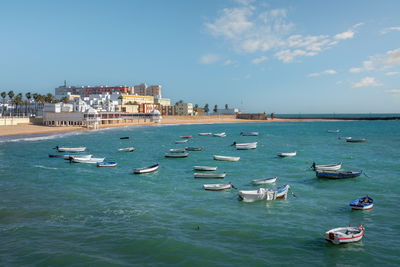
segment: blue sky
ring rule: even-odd
[[[222,107],[226,104],[249,112],[304,113],[400,113],[400,0],[368,1],[364,0],[344,1],[295,0],[265,1],[228,0],[212,1],[0,1],[0,91],[54,93],[54,89],[66,80],[69,85],[135,85],[143,82],[163,85],[163,97],[171,98],[173,103],[181,99],[202,106],[206,103]]]

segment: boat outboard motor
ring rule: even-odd
[[[316,165],[314,161],[311,167],[314,171],[316,168],[315,167]]]

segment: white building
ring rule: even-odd
[[[219,115],[237,115],[235,114],[239,113],[239,109],[235,108],[229,108],[231,109],[227,108],[229,109],[217,109],[217,112],[214,112],[214,114]]]
[[[176,114],[179,115],[193,115],[193,104],[191,103],[183,103],[178,102],[175,106],[176,106]]]

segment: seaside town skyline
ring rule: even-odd
[[[145,81],[149,84],[159,84],[168,90],[167,97],[174,103],[181,100],[202,106],[209,103],[211,111],[215,103],[221,108],[226,104],[249,112],[308,113],[398,113],[400,104],[400,50],[398,46],[400,35],[400,20],[397,14],[399,2],[387,0],[384,4],[371,1],[338,2],[332,3],[281,1],[230,1],[187,3],[183,1],[121,2],[114,3],[89,1],[83,2],[20,2],[4,1],[0,4],[1,26],[7,34],[2,37],[2,46],[0,70],[3,74],[0,91],[48,93],[66,79],[71,85],[81,86],[90,85],[108,86],[120,85],[133,86]]]

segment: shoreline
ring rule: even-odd
[[[148,126],[161,125],[195,124],[205,124],[228,123],[253,123],[288,122],[300,122],[323,121],[340,121],[340,119],[336,120],[331,118],[278,118],[263,120],[236,119],[235,115],[222,115],[216,116],[210,115],[212,116],[166,116],[159,123],[151,122],[140,122],[128,123],[108,124],[100,125],[98,129],[120,128],[130,126],[139,126],[148,125]],[[28,135],[60,133],[80,131],[89,131],[94,130],[90,128],[69,126],[70,127],[59,127],[30,124],[20,124],[18,125],[14,125],[0,126],[0,137],[11,136]]]

